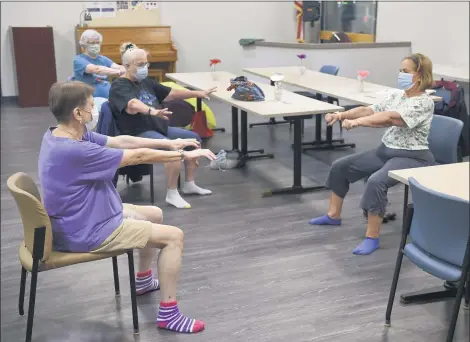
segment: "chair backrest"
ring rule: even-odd
[[[428,138],[429,148],[436,161],[441,164],[446,164],[458,162],[458,145],[461,134],[463,123],[459,120],[452,118],[439,115],[434,115],[431,124],[430,132]]]
[[[320,69],[319,71],[322,73],[333,75],[337,75],[339,71],[339,67],[332,65],[323,65]]]
[[[412,243],[429,254],[439,259],[451,264],[462,267],[464,257],[470,229],[469,215],[470,203],[467,201],[437,192],[427,188],[418,183],[414,178],[410,178],[409,182],[413,200],[414,213],[411,225],[410,235]]]
[[[435,89],[435,90],[434,96],[437,96],[442,98],[442,100],[435,103],[435,111],[442,111],[450,105],[452,93],[451,90],[446,89],[442,87]]]
[[[7,181],[7,187],[15,200],[20,213],[24,229],[24,239],[26,247],[31,254],[33,254],[34,236],[35,229],[38,228],[45,227],[46,229],[44,247],[43,261],[48,260],[52,247],[52,243],[53,239],[50,219],[41,201],[40,194],[33,180],[24,173],[20,172],[9,177]]]
[[[105,135],[114,137],[120,135],[120,132],[117,126],[108,103],[110,102],[106,101],[101,106],[101,110],[96,128],[96,132]]]

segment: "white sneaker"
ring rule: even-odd
[[[227,157],[227,152],[223,150],[221,150],[216,156],[215,160],[211,161],[210,166],[211,169],[224,171],[228,169],[232,169],[236,168],[239,164],[237,160],[229,159]]]

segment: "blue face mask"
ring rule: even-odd
[[[141,66],[143,67],[138,67],[135,76],[137,81],[140,82],[145,79],[148,75],[148,67],[146,66]]]
[[[414,86],[413,80],[413,74],[400,72],[398,76],[398,85],[399,89],[406,90],[408,90]]]

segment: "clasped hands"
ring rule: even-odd
[[[341,118],[341,114],[340,112],[336,112],[334,113],[330,113],[326,114],[325,118],[325,122],[326,120],[328,126],[331,126],[338,121],[342,121],[342,127],[347,130],[349,130],[359,126],[359,122],[356,119],[352,120],[346,119],[342,120]]]

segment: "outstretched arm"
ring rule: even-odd
[[[210,160],[215,160],[215,155],[210,150],[204,149],[199,149],[187,152],[182,150],[176,151],[162,151],[145,148],[139,148],[130,150],[126,149],[123,154],[119,166],[121,168],[126,166],[142,164],[162,163],[189,160],[196,160],[201,157],[204,157]]]
[[[182,100],[192,98],[206,98],[208,99],[210,94],[216,90],[216,87],[213,88],[208,90],[202,91],[196,91],[181,89],[175,89],[173,88],[165,99],[165,101],[169,101],[178,99]]]
[[[178,139],[174,140],[162,139],[153,139],[123,135],[115,137],[107,137],[106,147],[122,149],[136,149],[141,148],[160,149],[175,150],[182,149],[188,147],[199,148],[200,146],[198,141],[194,139]]]
[[[380,112],[373,114],[369,116],[359,118],[355,120],[359,126],[366,127],[375,127],[375,128],[396,126],[401,127],[405,127],[406,125],[399,113],[395,112],[388,111],[386,112]]]
[[[357,107],[347,111],[340,113],[340,120],[344,120],[347,119],[351,120],[363,117],[366,117],[374,114],[374,112],[370,107],[360,106],[362,107]]]

